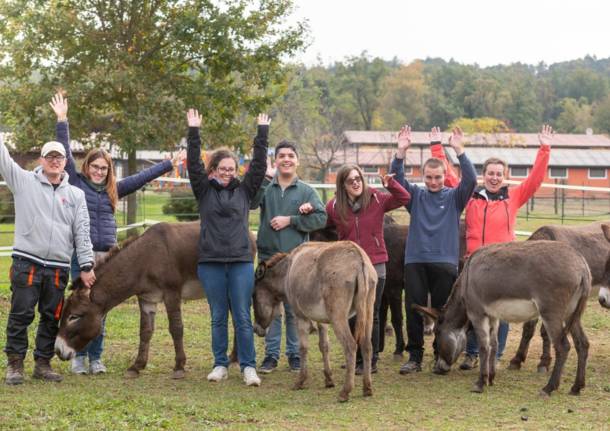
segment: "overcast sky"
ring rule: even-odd
[[[461,63],[485,66],[518,62],[536,64],[543,60],[547,64],[584,57],[588,54],[601,58],[610,57],[610,0],[462,0],[295,0],[297,7],[294,18],[308,18],[311,31],[312,45],[297,59],[311,66],[320,57],[325,64],[359,54],[365,49],[370,55],[390,59],[396,57],[407,63],[419,58],[438,57],[448,60],[452,58]]]

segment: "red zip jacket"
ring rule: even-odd
[[[530,175],[518,186],[510,189],[506,186],[502,187],[494,199],[489,199],[483,186],[477,189],[465,208],[466,235],[467,249],[466,256],[469,256],[481,246],[496,243],[513,241],[515,237],[514,228],[518,211],[537,191],[545,176],[550,156],[550,145],[541,145],[539,149]],[[446,168],[445,186],[454,187],[460,182],[453,168],[446,158],[443,147],[440,143],[432,143],[431,148],[432,157],[442,160]]]
[[[328,215],[327,226],[336,226],[339,240],[350,240],[355,242],[364,249],[373,264],[384,263],[388,261],[388,255],[386,249],[383,232],[383,221],[385,213],[405,205],[410,201],[410,194],[393,178],[389,181],[387,189],[390,193],[385,193],[371,188],[372,195],[369,206],[365,209],[361,209],[357,214],[348,210],[346,223],[342,223],[335,208],[335,197],[326,204],[326,211]]]
[[[550,145],[540,145],[531,173],[520,185],[511,188],[503,187],[496,195],[496,199],[490,201],[484,188],[477,189],[468,203],[465,210],[467,257],[481,246],[496,243],[513,241],[515,237],[514,228],[518,211],[534,194],[540,186],[545,176],[550,156]]]

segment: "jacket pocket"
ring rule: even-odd
[[[34,216],[32,220],[32,221],[31,225],[26,228],[24,232],[22,232],[21,236],[30,236],[38,225],[38,217],[36,216]]]
[[[21,288],[32,287],[40,276],[38,267],[32,263],[21,259],[14,259],[10,271],[11,289],[15,287]]]

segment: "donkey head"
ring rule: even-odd
[[[268,260],[259,264],[255,273],[255,285],[253,297],[253,305],[255,320],[253,327],[255,333],[260,336],[265,336],[267,329],[275,317],[280,314],[280,307],[283,296],[283,288],[282,290],[285,272],[275,265],[284,258],[287,254],[277,254]]]
[[[443,375],[448,373],[459,356],[464,350],[466,346],[466,331],[467,325],[459,324],[448,316],[447,307],[443,308],[440,312],[438,310],[413,304],[413,308],[421,314],[431,317],[435,322],[435,327],[434,331],[436,347],[437,350],[433,370],[434,373]]]
[[[101,308],[90,300],[91,289],[85,287],[78,278],[73,284],[73,292],[67,299],[64,305],[59,327],[58,333],[55,344],[55,351],[58,357],[63,360],[67,360],[73,358],[77,352],[83,350],[90,341],[101,333],[102,326],[103,312]]]

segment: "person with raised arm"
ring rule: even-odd
[[[423,317],[412,309],[413,304],[425,306],[430,293],[432,307],[440,309],[446,302],[457,277],[459,257],[459,219],[476,185],[476,173],[462,146],[463,133],[458,127],[454,128],[448,142],[458,156],[462,173],[462,180],[456,188],[449,188],[444,185],[446,169],[442,161],[436,158],[430,158],[424,163],[423,174],[425,187],[421,187],[406,180],[404,174],[404,160],[411,141],[411,128],[407,125],[402,128],[398,135],[398,146],[396,156],[392,162],[391,171],[411,195],[411,201],[405,206],[411,217],[409,233],[406,244],[404,273],[406,293],[405,300],[408,339],[407,348],[409,360],[401,366],[400,373],[405,374],[421,371],[424,349],[424,338]],[[435,127],[430,131],[430,142],[442,142],[441,130]]]
[[[270,119],[266,114],[259,114],[257,121],[257,134],[254,140],[253,157],[242,181],[237,177],[238,163],[235,154],[227,149],[218,149],[211,153],[206,169],[201,157],[201,141],[199,131],[203,118],[196,109],[187,111],[188,133],[187,167],[192,190],[198,203],[201,229],[198,250],[198,276],[205,292],[211,313],[212,348],[214,357],[213,369],[207,376],[208,381],[217,382],[228,377],[229,358],[227,354],[228,344],[228,320],[229,308],[232,314],[235,328],[238,359],[245,383],[249,386],[259,386],[261,381],[256,372],[256,356],[250,310],[254,285],[253,255],[250,248],[248,219],[250,205],[262,184],[266,170],[266,160]]]

